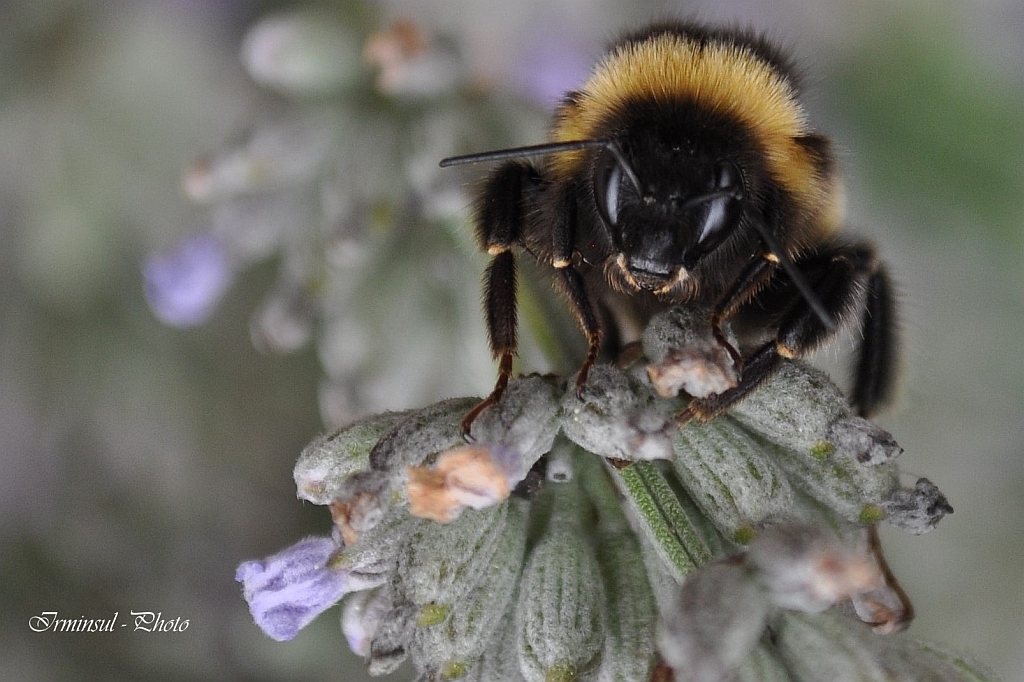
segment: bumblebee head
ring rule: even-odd
[[[615,262],[625,281],[637,289],[664,292],[689,276],[689,270],[734,232],[742,219],[745,194],[742,175],[737,164],[717,149],[697,148],[687,141],[650,140],[643,136],[631,136],[625,149],[622,142],[612,141],[596,155],[593,166],[592,185],[596,211],[608,232],[616,252]]]

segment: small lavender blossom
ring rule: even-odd
[[[243,562],[237,569],[235,579],[243,585],[243,592],[254,621],[268,636],[278,641],[290,640],[304,627],[325,610],[335,604],[354,587],[345,572],[333,569],[328,565],[331,556],[339,547],[330,537],[309,537],[266,559]]]
[[[221,243],[210,235],[201,234],[181,242],[172,252],[151,257],[143,266],[143,273],[146,298],[155,315],[164,323],[177,327],[188,327],[201,324],[208,319],[234,278],[233,268]]]

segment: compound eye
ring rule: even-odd
[[[724,161],[716,164],[714,171],[714,185],[716,190],[740,190],[740,179],[739,172],[735,165],[730,162]]]
[[[719,245],[738,222],[742,208],[741,202],[742,192],[739,171],[731,162],[721,162],[715,166],[713,178],[714,189],[705,204],[700,222],[700,231],[696,246],[701,253],[707,253]]]
[[[595,170],[593,183],[597,212],[608,227],[613,227],[617,225],[622,184],[623,180],[623,170],[612,154],[604,153],[599,159]]]

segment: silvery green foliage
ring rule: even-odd
[[[478,399],[451,399],[424,408],[370,417],[315,441],[302,453],[294,471],[301,498],[330,507],[335,522],[334,549],[325,567],[289,567],[290,574],[315,576],[289,593],[319,610],[343,591],[342,629],[353,650],[365,656],[371,674],[388,674],[408,658],[424,680],[491,680],[643,682],[672,668],[677,681],[833,679],[987,680],[986,672],[942,649],[880,634],[852,617],[853,612],[872,622],[881,613],[901,614],[898,588],[890,584],[867,536],[870,525],[883,520],[910,532],[927,532],[951,509],[937,489],[924,478],[911,488],[900,485],[894,457],[901,451],[890,434],[851,414],[838,390],[823,374],[799,362],[785,362],[778,375],[729,413],[704,426],[692,423],[674,432],[671,416],[685,401],[660,397],[640,367],[596,366],[581,400],[572,377],[513,378],[504,396],[472,424],[470,445],[463,440],[459,423]],[[699,312],[680,309],[659,318],[644,343],[656,343],[658,337],[701,339]],[[246,588],[258,624],[263,602],[281,609],[281,598],[259,592],[274,566],[268,559],[265,581]],[[307,585],[327,584],[323,569],[342,575],[326,598],[306,594]],[[830,608],[852,600],[854,607]]]
[[[595,680],[600,667],[606,634],[604,604],[606,594],[594,547],[582,523],[586,505],[577,481],[550,486],[552,508],[544,534],[534,547],[523,569],[520,585],[521,594],[516,611],[516,652],[524,678],[530,682],[545,682],[552,679],[579,680]]]
[[[791,513],[795,502],[792,487],[781,465],[759,445],[755,438],[727,415],[704,426],[695,425],[679,430],[674,439],[678,453],[673,466],[680,480],[722,534],[737,542],[744,543],[753,538],[758,527],[773,519],[782,519]]]

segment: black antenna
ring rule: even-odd
[[[787,274],[800,293],[829,332],[836,332],[836,326],[834,322],[815,293],[810,287],[803,275],[796,267],[767,227],[757,220],[751,221],[769,249],[770,253],[777,258],[782,268]]]
[[[547,155],[554,153],[608,147],[612,144],[607,140],[581,140],[579,141],[555,142],[483,152],[445,158],[439,162],[439,166],[443,168],[459,165],[502,160],[516,158]],[[619,153],[613,152],[621,160]]]

